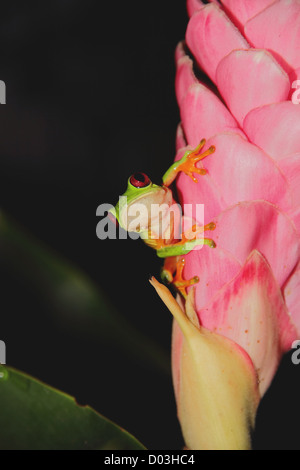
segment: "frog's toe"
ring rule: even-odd
[[[161,273],[161,279],[163,283],[168,284],[172,283],[173,279],[173,275],[172,274],[169,270],[162,268]]]

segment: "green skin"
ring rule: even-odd
[[[177,168],[181,163],[185,162],[190,153],[189,151],[184,154],[182,159],[172,164],[163,177],[163,186],[156,185],[151,182],[145,187],[137,188],[130,183],[130,179],[129,177],[127,189],[122,196],[127,197],[127,205],[119,201],[115,207],[110,211],[117,220],[123,229],[127,230],[127,228],[124,217],[131,204],[138,203],[141,198],[150,208],[152,204],[162,204],[162,191],[165,191],[166,197],[168,200],[173,199],[171,190],[169,189],[169,185],[174,181],[178,173]],[[137,232],[143,240],[146,243],[156,250],[158,257],[163,258],[185,255],[191,251],[196,245],[204,244],[211,245],[211,241],[204,238],[191,240],[183,244],[171,243],[159,249],[156,249],[154,244],[147,243],[148,235],[147,227],[145,230],[130,230]]]

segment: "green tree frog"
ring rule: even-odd
[[[213,240],[199,235],[208,230],[214,230],[215,224],[211,223],[204,226],[200,226],[189,218],[189,224],[185,219],[185,224],[188,228],[183,229],[180,207],[174,200],[172,191],[169,187],[177,176],[179,172],[183,172],[196,183],[198,182],[194,174],[205,175],[208,170],[196,167],[197,162],[212,154],[215,150],[214,146],[201,153],[206,142],[204,138],[194,150],[187,151],[181,159],[172,164],[163,177],[161,186],[152,183],[147,175],[143,173],[135,173],[128,180],[127,189],[117,204],[110,212],[117,220],[121,227],[129,232],[136,232],[147,245],[156,250],[158,256],[165,259],[161,274],[162,280],[167,283],[172,283],[186,299],[186,288],[198,282],[200,278],[196,276],[189,280],[183,280],[184,256],[198,245],[204,244],[214,248],[215,244]]]

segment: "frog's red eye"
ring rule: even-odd
[[[151,182],[149,178],[146,174],[139,172],[135,173],[130,177],[130,184],[137,188],[143,188],[149,185]]]

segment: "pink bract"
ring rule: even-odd
[[[186,255],[185,278],[199,276],[200,280],[195,289],[195,306],[201,325],[236,342],[249,354],[259,378],[261,396],[265,392],[272,380],[282,356],[300,334],[300,233],[300,105],[291,101],[294,80],[299,77],[300,61],[300,1],[234,0],[213,1],[207,5],[198,0],[187,0],[187,7],[190,18],[186,35],[186,43],[179,43],[176,52],[176,93],[181,119],[177,134],[177,160],[189,148],[194,148],[204,136],[207,140],[206,148],[213,144],[217,151],[202,162],[209,174],[200,177],[197,185],[184,173],[179,176],[177,186],[182,204],[204,204],[205,224],[214,220],[217,229],[210,235],[218,246],[213,250],[206,246]],[[177,331],[173,349],[173,371],[175,383],[179,380],[181,338]],[[209,88],[197,78],[195,71],[199,67],[212,81]]]

